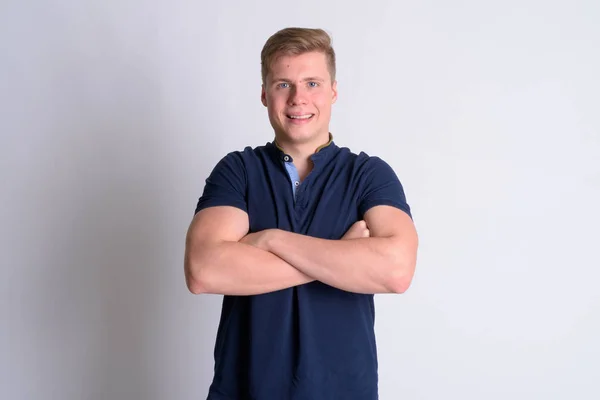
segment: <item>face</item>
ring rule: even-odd
[[[264,83],[261,96],[262,103],[267,107],[270,121],[278,141],[299,144],[305,144],[314,142],[317,146],[328,140],[332,105],[337,98],[336,82],[332,82],[325,54],[318,52],[312,52],[299,55],[281,56],[274,61]]]

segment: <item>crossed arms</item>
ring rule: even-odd
[[[267,293],[311,282],[317,280],[342,290],[358,293],[402,293],[408,289],[415,270],[418,241],[416,230],[411,219],[405,212],[390,206],[375,206],[365,213],[364,220],[353,225],[340,240],[321,239],[276,229],[271,229],[249,234],[248,214],[235,207],[223,206],[207,208],[197,213],[187,231],[184,264],[187,287],[194,294],[206,293],[236,295],[251,295]]]

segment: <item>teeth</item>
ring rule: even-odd
[[[289,118],[294,119],[307,119],[313,116],[311,115],[313,114],[307,114],[309,115],[298,116],[294,116],[290,115]]]

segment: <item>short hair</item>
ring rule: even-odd
[[[332,82],[335,80],[336,68],[335,52],[332,46],[332,41],[330,35],[322,29],[301,28],[295,27],[289,27],[278,31],[267,40],[261,52],[261,71],[263,84],[265,83],[270,68],[273,62],[279,57],[285,55],[300,55],[306,53],[315,51],[325,54]]]

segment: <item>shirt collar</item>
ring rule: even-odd
[[[310,157],[312,161],[316,163],[321,160],[326,159],[337,147],[333,139],[333,135],[329,132],[329,141],[326,143],[318,147],[315,151]],[[277,156],[281,161],[286,162],[293,162],[291,155],[285,153],[283,149],[278,145],[275,138],[270,144],[276,151]]]

